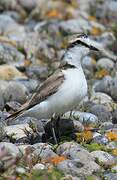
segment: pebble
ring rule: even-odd
[[[47,159],[48,158],[57,156],[57,154],[53,152],[52,147],[53,146],[51,146],[46,143],[36,143],[38,144],[34,144],[33,146],[35,150],[33,151],[34,155],[35,155],[40,158],[43,159]]]
[[[72,113],[70,112],[65,113],[64,116],[66,118],[68,118],[79,121],[81,123],[84,125],[87,125],[85,124],[94,126],[98,125],[99,122],[98,117],[91,113],[76,111],[72,111]]]
[[[6,102],[11,101],[16,101],[22,104],[23,103],[27,100],[28,95],[28,91],[26,87],[22,84],[14,81],[15,82],[11,81],[13,82],[9,82],[5,90],[3,95]]]
[[[3,63],[12,64],[18,62],[24,62],[24,55],[20,52],[12,45],[9,43],[4,43],[0,42],[0,64],[5,64]]]
[[[113,69],[114,67],[114,62],[110,59],[106,58],[102,58],[97,61],[97,66],[105,69],[108,71]]]
[[[22,79],[26,79],[27,78],[24,74],[17,70],[14,66],[10,65],[5,65],[7,64],[3,65],[0,65],[0,80],[5,80],[20,79],[21,78]]]
[[[74,142],[66,142],[62,144],[57,148],[57,154],[62,155],[66,157],[71,160],[73,160],[73,162],[78,161],[78,165],[80,165],[79,169],[76,162],[76,166],[75,170],[77,167],[77,176],[78,174],[87,175],[91,175],[94,171],[98,171],[100,168],[100,166],[96,163],[94,161],[92,157],[88,151],[86,150],[80,145]],[[67,164],[67,161],[64,161],[63,164],[61,168],[61,170],[64,165],[64,162]],[[65,171],[67,169],[69,172],[69,168],[65,167]],[[73,166],[71,162],[69,160],[68,163],[70,162],[71,163],[71,167]],[[86,170],[87,168],[87,172]],[[60,167],[60,164],[59,165]],[[64,172],[64,169],[63,170]]]
[[[6,142],[1,142],[0,144],[0,148],[5,147],[5,148],[8,153],[9,154],[15,157],[21,157],[22,155],[19,149],[15,144]]]
[[[108,109],[108,111],[112,111],[113,109],[112,108],[114,104],[114,103],[111,97],[108,95],[104,93],[100,92],[96,92],[94,93],[93,93],[90,99],[90,101],[91,101],[96,104],[100,104],[105,105]]]
[[[91,152],[91,156],[96,159],[98,159],[99,163],[101,163],[106,166],[110,165],[108,166],[110,166],[114,164],[115,162],[115,158],[110,154],[104,151],[98,150],[99,151],[95,151]]]
[[[46,166],[44,164],[38,163],[34,165],[32,169],[35,170],[42,170],[46,169]]]
[[[9,136],[9,137],[13,135],[13,138],[17,140],[23,138],[23,137],[27,137],[27,136],[24,131],[25,129],[31,133],[32,131],[32,130],[29,126],[28,124],[18,124],[20,125],[16,125],[6,126],[5,129],[7,136]]]
[[[99,104],[95,105],[90,108],[90,112],[96,116],[97,118],[98,116],[99,122],[104,122],[111,121],[112,117],[111,113],[108,111],[106,106],[104,105]]]

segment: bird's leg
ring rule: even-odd
[[[51,119],[52,134],[55,142],[55,144],[59,143],[57,141],[55,130],[56,119],[56,115],[54,113]]]

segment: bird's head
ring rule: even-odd
[[[99,51],[99,48],[97,43],[89,38],[88,35],[84,34],[76,34],[78,35],[73,35],[73,36],[69,38],[68,45],[67,49],[73,51],[77,53],[78,50],[80,50],[80,54],[81,52],[83,56],[86,56],[91,50],[95,51]]]

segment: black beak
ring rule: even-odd
[[[91,46],[90,45],[90,50],[97,51],[99,51],[99,49],[95,48],[97,47]]]

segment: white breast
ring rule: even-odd
[[[78,69],[74,69],[63,70],[64,76],[65,76],[65,80],[58,90],[55,94],[51,96],[46,100],[27,111],[28,115],[30,112],[30,116],[32,116],[40,118],[49,118],[51,117],[53,113],[61,114],[66,112],[74,108],[75,106],[79,104],[79,103],[84,97],[87,93],[87,83],[82,69],[81,67]]]

